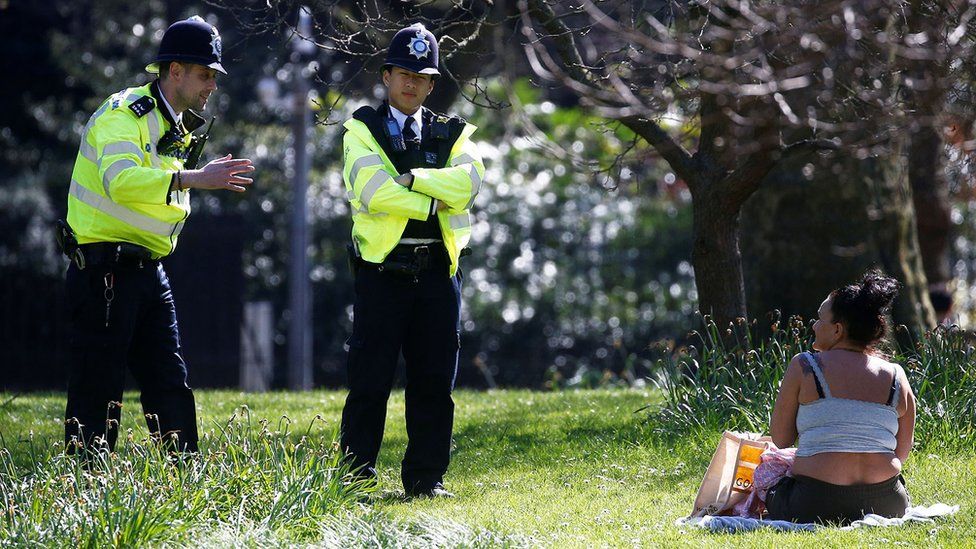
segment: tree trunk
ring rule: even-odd
[[[883,159],[869,159],[864,165],[863,181],[871,192],[873,204],[869,204],[869,212],[878,212],[870,217],[873,223],[873,236],[879,249],[881,262],[886,272],[900,281],[903,285],[891,313],[896,324],[904,324],[915,336],[936,326],[935,316],[927,290],[927,285],[920,252],[911,189],[908,179],[907,161],[902,154],[902,143],[896,143],[890,157]],[[901,339],[901,343],[906,344],[907,340]]]
[[[919,249],[926,278],[931,286],[942,286],[951,279],[948,253],[949,249],[950,213],[948,190],[940,162],[942,141],[935,129],[925,126],[913,134],[908,156],[909,175],[918,234]]]
[[[703,314],[711,316],[719,328],[724,329],[738,318],[746,318],[746,308],[743,284],[742,259],[739,247],[739,218],[740,204],[730,204],[730,197],[713,191],[700,194],[693,201],[693,242],[692,259],[699,298],[699,309]],[[713,190],[716,184],[709,184]]]

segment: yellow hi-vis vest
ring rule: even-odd
[[[183,167],[183,161],[175,157],[158,155],[156,148],[161,136],[171,127],[162,112],[166,105],[156,105],[145,100],[134,106],[137,101],[151,95],[150,84],[141,87],[125,89],[109,97],[93,114],[85,127],[72,174],[68,197],[68,221],[79,243],[108,242],[128,242],[146,247],[156,259],[170,254],[176,247],[177,239],[190,212],[189,191],[170,191],[172,175]],[[184,136],[183,147],[187,146],[191,138],[189,134]]]
[[[343,123],[346,130],[343,140],[344,160],[343,178],[352,208],[353,229],[352,236],[364,261],[380,264],[397,244],[410,219],[427,220],[433,198],[447,204],[447,209],[436,212],[444,243],[450,258],[449,274],[453,276],[457,271],[460,253],[470,240],[471,228],[470,209],[481,188],[485,167],[476,145],[469,139],[477,127],[467,123],[451,149],[446,168],[415,168],[409,171],[415,176],[411,190],[393,181],[398,174],[394,165],[363,122],[354,118]]]

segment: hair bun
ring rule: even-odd
[[[848,332],[847,336],[853,341],[869,347],[886,336],[888,328],[887,314],[898,292],[899,284],[895,279],[886,276],[879,269],[872,269],[864,274],[860,281],[834,290],[830,295],[833,299],[831,307],[834,320],[845,324]]]
[[[858,292],[858,297],[862,302],[867,310],[879,315],[886,314],[892,303],[898,294],[900,285],[896,279],[886,276],[878,269],[872,269],[863,275]]]

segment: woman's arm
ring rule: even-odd
[[[902,368],[898,365],[897,372],[901,386],[901,396],[899,400],[898,409],[901,414],[898,421],[898,431],[895,438],[897,442],[895,452],[896,457],[904,464],[907,459],[913,445],[914,439],[914,431],[916,415],[916,399],[908,381],[907,377]]]
[[[793,446],[797,438],[796,417],[799,404],[799,392],[803,374],[803,365],[799,355],[795,355],[791,361],[783,378],[773,410],[770,422],[770,434],[775,445],[779,448],[784,448]]]

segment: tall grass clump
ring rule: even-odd
[[[320,418],[312,421],[304,433],[292,433],[290,420],[285,416],[275,423],[251,421],[249,410],[244,407],[206,437],[200,454],[179,456],[168,454],[164,448],[149,439],[136,440],[131,431],[119,439],[115,453],[101,453],[87,460],[83,455],[65,455],[61,440],[38,441],[32,435],[20,442],[4,441],[0,453],[0,546],[88,547],[157,545],[185,541],[204,528],[209,530],[252,529],[255,525],[297,541],[316,536],[323,519],[350,510],[368,489],[361,482],[353,481],[338,446],[334,430],[314,429]]]
[[[953,328],[940,328],[927,334],[917,342],[914,351],[899,357],[899,363],[903,365],[918,400],[916,427],[916,439],[924,447],[932,451],[943,449],[951,451],[971,450],[976,448],[976,349],[972,333]]]
[[[792,317],[783,328],[775,321],[768,336],[756,337],[755,323],[748,325],[740,318],[738,333],[728,332],[723,334],[715,324],[706,318],[704,331],[691,333],[696,342],[669,355],[658,363],[659,375],[656,382],[664,394],[664,405],[651,410],[652,418],[663,435],[682,435],[694,432],[724,429],[767,433],[770,415],[785,369],[795,354],[812,349],[813,333],[800,317]],[[891,359],[904,367],[917,398],[916,445],[925,449],[970,450],[976,447],[976,355],[971,334],[955,329],[940,328],[922,335],[913,348],[897,350],[890,345],[884,348]]]
[[[795,354],[809,348],[807,329],[800,317],[790,318],[785,327],[774,321],[769,337],[756,337],[755,322],[751,327],[741,318],[735,332],[723,333],[710,318],[704,317],[704,330],[691,333],[693,343],[670,354],[658,362],[659,375],[655,382],[664,394],[664,407],[651,411],[659,431],[665,434],[679,435],[702,430],[724,429],[759,432],[766,430],[772,405],[786,366]]]

